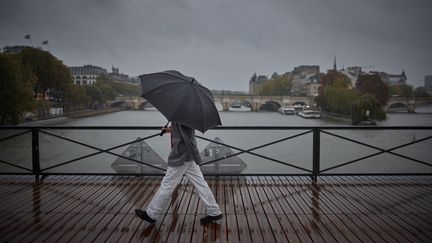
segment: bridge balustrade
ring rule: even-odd
[[[229,151],[221,156],[214,156],[199,166],[215,165],[231,158],[239,158],[247,164],[247,168],[240,172],[206,173],[210,175],[307,175],[316,181],[319,176],[336,175],[427,175],[432,174],[432,126],[418,127],[395,126],[389,127],[308,126],[297,126],[293,127],[281,126],[227,126],[211,129],[204,135],[197,134],[198,145],[201,150],[208,143],[215,145],[218,151]],[[154,158],[167,158],[170,150],[168,137],[159,137],[160,127],[150,126],[121,127],[81,126],[2,126],[0,130],[0,174],[33,174],[38,181],[41,176],[56,175],[163,175],[166,167],[149,163],[142,155],[138,159],[122,151],[138,142],[145,142],[147,154],[153,153]],[[130,162],[130,166],[141,165],[153,169],[153,172],[116,173],[109,167],[111,162],[119,158]]]

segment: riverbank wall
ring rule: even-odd
[[[336,113],[326,112],[322,112],[322,118],[325,119],[333,121],[338,122],[349,125],[352,125],[351,115],[347,115]]]
[[[98,109],[90,109],[84,110],[65,113],[58,115],[49,116],[42,119],[30,121],[24,121],[18,125],[24,126],[51,125],[67,121],[67,120],[72,119],[82,118],[95,116],[112,113],[120,111],[125,110],[124,108],[116,107],[108,107],[110,108]]]

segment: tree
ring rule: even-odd
[[[322,109],[326,110],[327,106],[327,101],[325,95],[325,90],[330,87],[345,89],[347,90],[351,88],[351,80],[345,75],[339,72],[333,70],[329,70],[328,72],[320,77],[320,86],[318,90],[318,95],[315,99],[317,106],[322,108]]]
[[[36,82],[34,86],[34,94],[35,98],[45,99],[47,94],[52,98],[56,100],[62,100],[65,95],[69,92],[73,84],[73,81],[69,69],[59,60],[49,52],[34,48],[29,47],[24,49],[18,54],[23,65],[29,69],[36,77]]]
[[[388,88],[383,81],[382,81],[380,76],[376,74],[368,74],[364,75],[360,75],[356,83],[356,90],[362,95],[366,94],[370,94],[374,96],[381,104],[383,106],[387,103],[389,96],[389,92]]]
[[[33,99],[32,88],[35,78],[29,70],[20,65],[18,58],[14,55],[0,54],[0,125],[9,124],[17,124],[20,122],[25,111],[31,111],[33,107]]]
[[[352,124],[355,125],[361,122],[362,121],[372,120],[373,121],[382,121],[386,119],[386,113],[384,109],[379,100],[376,99],[373,95],[369,94],[366,94],[361,96],[357,103],[353,105],[352,114],[351,119],[352,117]]]
[[[414,96],[419,97],[428,97],[430,96],[426,89],[427,88],[421,87],[417,87],[414,91]]]
[[[260,85],[257,89],[257,94],[260,95],[285,95],[289,94],[290,91],[292,86],[292,76],[288,74],[284,74],[282,75],[278,75],[275,79],[271,79]]]
[[[389,94],[389,96],[397,96],[408,97],[412,95],[413,93],[413,87],[410,85],[405,84],[397,85],[388,84]]]
[[[355,90],[345,88],[337,87],[327,87],[324,91],[324,98],[326,101],[326,110],[330,112],[343,114],[347,115],[351,115],[351,109],[352,105],[358,102],[359,95],[357,94]]]

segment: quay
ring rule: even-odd
[[[224,218],[216,224],[200,225],[199,220],[206,213],[193,187],[184,179],[177,188],[163,214],[153,226],[141,220],[134,215],[134,209],[146,207],[161,182],[161,176],[56,175],[51,175],[37,182],[32,175],[0,175],[0,242],[432,242],[432,177],[428,175],[406,176],[321,176],[316,183],[308,176],[211,176],[206,178],[224,213]]]

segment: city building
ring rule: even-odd
[[[432,95],[432,75],[426,75],[425,78],[425,84],[424,86],[427,92],[431,95]]]
[[[407,84],[407,77],[403,69],[402,72],[402,73],[398,75],[399,74],[389,74],[385,72],[381,72],[375,71],[369,72],[373,74],[377,74],[381,77],[382,81],[388,83],[392,85],[398,85]]]
[[[291,95],[296,96],[313,96],[318,93],[320,67],[316,65],[301,65],[294,68],[294,70],[290,73],[293,78],[292,82]]]
[[[255,72],[254,74],[251,78],[249,82],[249,93],[253,95],[257,94],[257,88],[262,84],[269,80],[267,76],[263,75],[256,76],[258,75]]]
[[[139,79],[130,77],[127,75],[119,72],[119,68],[112,67],[112,71],[108,74],[108,77],[115,82],[124,83],[138,86],[139,84],[138,80]]]
[[[104,75],[108,75],[107,70],[101,67],[90,65],[86,65],[82,66],[79,66],[69,67],[73,80],[76,85],[91,85],[95,84],[96,81],[99,76]]]

